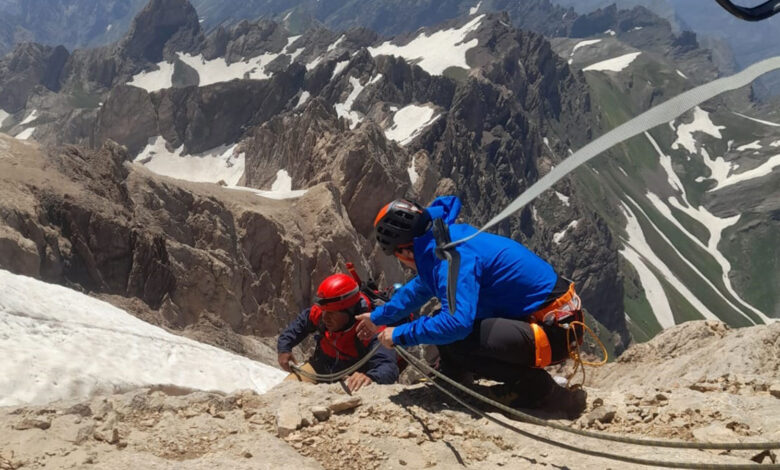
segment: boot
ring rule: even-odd
[[[568,420],[575,420],[583,413],[586,407],[587,393],[582,388],[572,389],[566,388],[554,383],[549,393],[538,403],[537,408],[542,411],[548,412],[552,414],[565,416]]]

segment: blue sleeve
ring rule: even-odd
[[[301,342],[311,333],[316,331],[316,327],[312,323],[309,318],[310,309],[305,309],[287,327],[279,336],[277,343],[277,353],[291,352],[293,348]]]
[[[371,321],[377,325],[387,325],[403,319],[426,304],[435,294],[423,283],[419,276],[415,276],[397,291],[387,303],[374,309],[371,315]]]
[[[448,303],[447,287],[449,262],[442,262],[436,277],[437,281],[437,294],[442,306],[441,313],[432,317],[423,316],[413,322],[400,325],[393,330],[393,342],[398,345],[407,346],[422,344],[448,344],[463,339],[471,333],[476,316],[477,304],[479,293],[479,279],[480,275],[478,261],[475,256],[460,256],[460,260],[456,283],[455,304],[454,309]]]
[[[380,345],[376,353],[372,356],[364,367],[367,371],[364,373],[377,384],[391,384],[397,382],[399,375],[399,370],[395,351]],[[378,340],[374,338],[369,345],[372,350],[375,345],[379,344]]]

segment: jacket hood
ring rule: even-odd
[[[458,216],[462,205],[460,199],[456,196],[442,196],[436,198],[426,210],[427,210],[432,219],[441,218],[448,226],[454,223]]]

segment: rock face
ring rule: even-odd
[[[170,58],[175,51],[190,52],[195,50],[203,40],[197,13],[190,3],[186,0],[151,0],[134,19],[128,33],[118,45],[129,58],[152,63],[160,62],[164,58]]]
[[[0,463],[5,468],[23,468],[35,462],[57,469],[89,465],[98,468],[168,468],[186,459],[188,467],[216,469],[282,467],[339,469],[344,468],[410,468],[467,466],[476,469],[509,468],[528,465],[600,468],[611,466],[641,467],[577,453],[539,441],[538,436],[557,443],[572,438],[559,431],[534,425],[522,436],[472,413],[427,385],[369,385],[349,397],[339,384],[319,385],[285,381],[262,396],[243,391],[227,395],[161,387],[96,397],[83,403],[53,403],[43,406],[0,410]],[[576,428],[635,437],[715,442],[776,441],[780,438],[780,401],[775,397],[780,341],[780,324],[733,330],[715,322],[694,322],[672,328],[650,342],[630,348],[618,361],[590,373],[588,411],[571,425]],[[641,447],[616,444],[601,451],[639,459],[705,464],[744,464],[772,461],[774,451],[745,451],[719,452]],[[494,413],[498,420],[512,421]]]
[[[123,164],[127,157],[123,149],[111,143],[96,151],[83,151],[74,147],[45,151],[0,135],[3,171],[0,252],[2,268],[94,292],[142,299],[150,320],[179,329],[189,326],[213,325],[241,334],[272,336],[299,310],[315,284],[349,260],[366,267],[364,242],[356,237],[337,190],[328,182],[310,189],[306,195],[293,202],[268,201],[249,193],[158,178]]]
[[[24,43],[17,46],[8,59],[0,61],[0,108],[10,113],[14,113],[24,108],[35,87],[41,86],[50,91],[57,92],[60,88],[60,80],[63,67],[69,57],[68,51],[63,46],[53,47],[32,43]]]

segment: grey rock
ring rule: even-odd
[[[311,411],[316,418],[320,421],[326,421],[330,417],[331,411],[328,407],[320,406],[311,407]]]
[[[615,407],[611,406],[601,406],[586,414],[585,421],[589,424],[587,425],[592,425],[597,422],[603,423],[605,424],[610,423],[614,420],[617,411]]]

